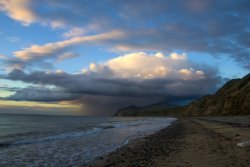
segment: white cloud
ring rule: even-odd
[[[49,20],[49,18],[44,18],[40,15],[38,14],[36,10],[33,9],[35,3],[41,3],[30,0],[0,0],[0,10],[4,11],[9,17],[13,19],[22,23],[22,25],[27,26],[28,26],[31,24],[36,22],[41,24],[44,25],[49,25],[53,28],[64,27],[66,24],[64,20],[60,19]],[[45,6],[49,4],[42,4]]]
[[[196,74],[200,75],[204,75],[204,72],[199,70],[198,71],[197,69]]]
[[[63,55],[58,56],[57,60],[60,61],[64,61],[62,60],[74,58],[80,56],[78,54],[70,52],[66,52],[66,53],[61,54]]]
[[[109,40],[122,37],[124,35],[122,31],[112,31],[95,35],[87,36],[74,37],[69,39],[53,43],[49,43],[44,45],[32,45],[31,47],[23,49],[24,50],[14,52],[14,55],[18,58],[25,61],[29,61],[43,57],[49,57],[49,59],[52,55],[56,55],[59,52],[63,50],[76,45],[91,44],[91,43],[100,44],[107,42]]]
[[[189,60],[185,54],[181,54],[173,53],[168,56],[166,56],[162,53],[159,52],[151,55],[143,52],[136,52],[138,53],[133,53],[122,56],[109,60],[103,64],[99,64],[91,63],[88,69],[83,69],[84,73],[88,73],[90,74],[94,73],[98,74],[102,74],[107,77],[122,78],[127,78],[132,79],[130,78],[143,79],[161,78],[178,79],[196,79],[204,77],[205,73],[203,70],[203,68]],[[112,72],[107,73],[107,68]]]
[[[178,60],[185,60],[186,58],[186,54],[185,53],[183,54],[172,53],[170,56],[171,59]]]
[[[63,37],[67,38],[78,37],[76,36],[81,36],[88,33],[88,32],[92,32],[97,31],[101,29],[101,26],[97,23],[93,23],[88,25],[87,25],[83,27],[74,27],[67,31],[68,32],[63,33]]]
[[[183,69],[179,70],[179,72],[180,74],[188,76],[192,74],[193,72],[192,73],[193,69]]]
[[[8,59],[8,57],[2,54],[0,54],[0,59]]]
[[[86,34],[86,30],[82,28],[73,28],[63,34],[64,37],[69,38],[79,36],[84,34],[85,32]]]
[[[28,25],[33,22],[35,21],[36,17],[35,15],[29,7],[30,0],[1,0],[0,3],[0,10],[6,11],[9,16],[10,17],[15,20],[19,21],[24,25]]]
[[[28,68],[39,67],[43,69],[53,68],[53,64],[48,61],[54,60],[61,61],[66,59],[75,57],[79,56],[78,54],[71,51],[71,49],[78,46],[95,44],[96,45],[110,45],[116,41],[117,39],[121,38],[125,35],[123,31],[114,30],[112,31],[98,34],[94,35],[75,37],[57,42],[52,43],[48,43],[44,45],[32,45],[31,47],[25,48],[21,50],[13,52],[14,57],[9,59],[6,59],[3,64],[7,70],[7,71],[17,69],[24,69]]]
[[[6,37],[6,40],[11,43],[15,43],[20,42],[20,38],[13,36],[9,36],[11,37]]]

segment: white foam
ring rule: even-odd
[[[238,146],[243,148],[250,147],[250,140],[246,141],[244,141],[237,144]]]
[[[99,156],[105,155],[126,144],[130,141],[154,133],[159,130],[168,126],[171,122],[175,120],[174,118],[142,118],[138,120],[130,120],[116,121],[98,124],[90,130],[66,133],[34,139],[17,141],[15,146],[0,150],[0,161],[2,166],[9,166],[14,164],[17,166],[40,166],[46,164],[46,166],[82,166],[82,164]]]

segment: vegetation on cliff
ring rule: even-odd
[[[200,99],[193,102],[187,106],[184,113],[182,113],[186,116],[216,116],[237,115],[249,115],[250,113],[250,73],[243,78],[241,79],[235,79],[231,80],[228,82],[220,89],[213,95],[205,96]]]

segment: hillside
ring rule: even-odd
[[[180,115],[182,110],[183,110],[183,107],[175,106],[176,105],[171,105],[164,103],[158,103],[152,105],[141,107],[134,106],[130,106],[125,108],[120,109],[116,112],[114,116],[178,116]]]
[[[183,114],[186,116],[216,116],[237,115],[249,115],[250,113],[250,73],[243,78],[241,79],[235,79],[231,80],[228,82],[220,89],[213,95],[204,96],[204,97],[200,99],[195,101],[188,105]]]

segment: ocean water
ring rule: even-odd
[[[159,117],[94,117],[72,116],[53,116],[31,115],[14,115],[0,114],[0,166],[33,166],[58,166],[62,167],[67,166],[79,166],[99,156],[107,154],[122,146],[132,140],[138,138],[144,137],[170,125],[176,118]]]

